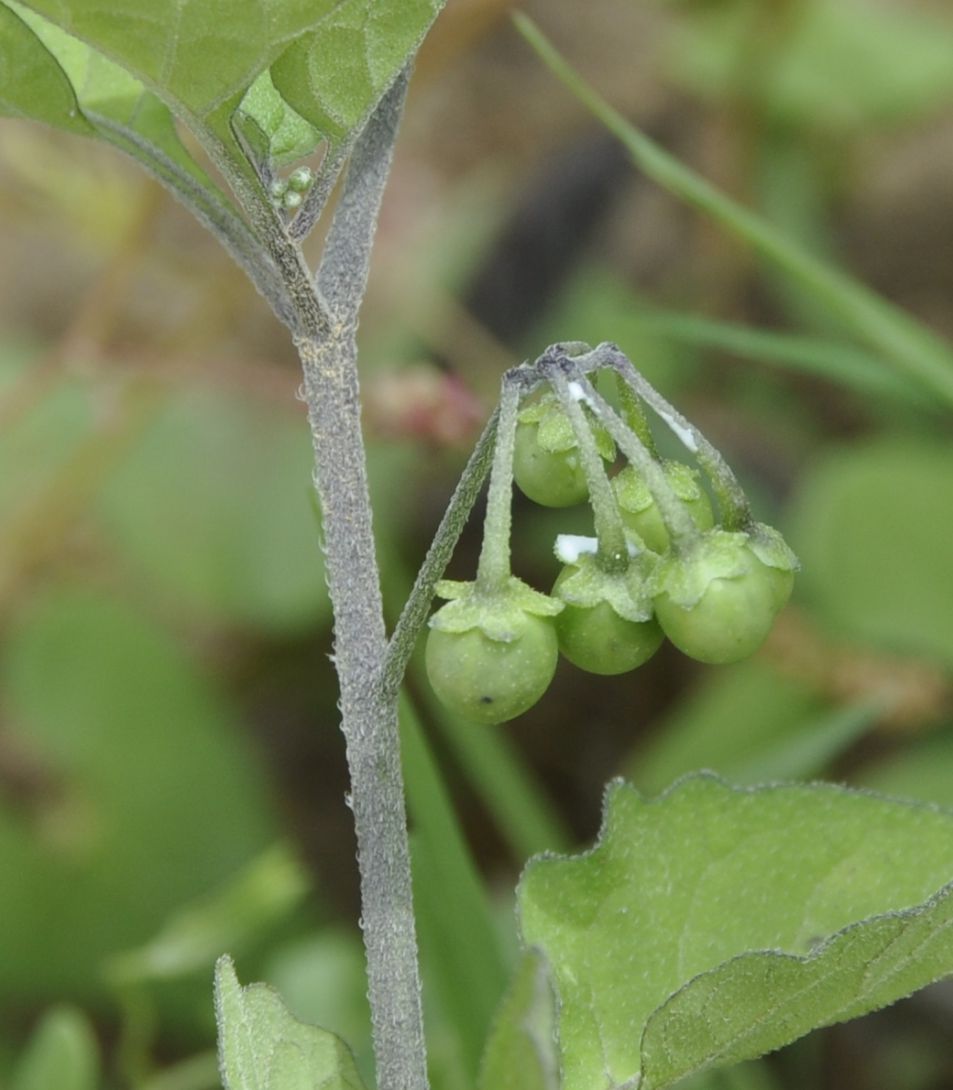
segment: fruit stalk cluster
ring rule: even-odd
[[[797,560],[777,531],[754,520],[745,494],[721,454],[652,387],[616,346],[554,345],[536,361],[505,373],[478,574],[473,582],[440,581],[435,593],[449,601],[430,617],[426,651],[427,674],[437,695],[446,705],[473,721],[496,724],[520,715],[539,700],[552,681],[560,654],[582,670],[604,675],[627,673],[648,661],[666,638],[685,654],[705,663],[731,663],[750,656],[762,644],[791,592]],[[562,566],[548,595],[513,577],[509,566],[513,482],[532,502],[559,509],[588,502],[593,514],[594,536],[558,535],[554,551]],[[659,458],[647,419],[647,407],[674,433],[697,464]],[[614,380],[616,397],[611,400],[598,391],[603,374]]]

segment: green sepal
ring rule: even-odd
[[[430,617],[430,627],[453,633],[464,633],[478,628],[490,639],[505,642],[513,641],[523,629],[519,619],[525,614],[548,617],[556,616],[564,607],[563,603],[534,589],[515,576],[510,576],[503,589],[482,590],[477,582],[444,580],[437,583],[435,594],[450,601]]]
[[[645,622],[653,616],[652,583],[651,575],[657,562],[655,554],[644,552],[631,559],[626,570],[621,572],[607,572],[599,564],[596,555],[581,554],[577,562],[565,567],[569,573],[559,584],[557,598],[571,605],[583,608],[595,608],[605,601],[619,617],[632,622]]]
[[[633,465],[624,468],[613,480],[617,501],[622,509],[637,514],[650,508],[655,502],[653,495],[643,477]],[[698,482],[699,472],[691,466],[674,460],[662,462],[662,467],[667,481],[678,499],[687,504],[697,501],[701,496],[702,490]]]
[[[749,546],[749,535],[745,532],[736,532],[714,529],[703,534],[687,545],[683,552],[671,553],[662,559],[655,571],[653,583],[654,596],[664,593],[676,604],[685,609],[692,609],[701,600],[711,583],[717,579],[732,579],[743,575],[751,570],[756,558]]]
[[[554,393],[550,392],[520,410],[518,417],[520,423],[537,424],[537,443],[544,450],[551,453],[559,453],[571,450],[579,445],[568,416]],[[606,461],[613,461],[615,457],[615,444],[607,430],[593,420],[591,411],[584,403],[584,409],[590,422],[592,434],[599,454]]]
[[[749,547],[754,554],[765,566],[785,571],[795,572],[800,569],[799,560],[778,530],[765,524],[756,523],[749,532]]]

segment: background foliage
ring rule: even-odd
[[[292,350],[238,270],[168,197],[121,157],[81,139],[6,121],[0,129],[0,853],[0,1085],[25,1090],[51,1085],[35,1057],[60,1056],[76,1087],[214,1087],[211,964],[226,947],[238,958],[241,979],[275,983],[296,1013],[343,1035],[366,1076],[369,1054],[349,822],[308,443]],[[435,1088],[472,1086],[482,1039],[515,958],[511,888],[530,853],[589,842],[597,831],[603,782],[620,772],[651,794],[699,766],[741,783],[823,777],[953,806],[953,585],[947,544],[953,534],[950,409],[907,384],[803,285],[651,184],[527,50],[498,0],[452,0],[421,58],[383,221],[361,339],[380,557],[394,615],[505,366],[559,338],[614,340],[730,455],[763,518],[781,526],[805,562],[795,597],[770,644],[753,662],[714,671],[665,652],[634,676],[593,681],[565,664],[545,701],[513,726],[487,733],[450,720],[412,676],[404,726]],[[634,122],[731,195],[953,340],[949,252],[953,236],[953,22],[946,4],[879,0],[705,0],[602,4],[583,27],[571,1],[525,5],[583,73]],[[763,1062],[710,1077],[703,1085],[937,1089],[953,1086],[948,1044],[953,992],[942,984],[887,1012],[818,1034]],[[517,573],[543,587],[555,576],[550,547],[556,532],[586,532],[586,513],[542,512],[518,507]],[[479,540],[463,541],[450,575],[470,578]],[[149,112],[167,149],[176,136]]]

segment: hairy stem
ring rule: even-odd
[[[561,370],[555,368],[551,375],[551,382],[570,421],[578,446],[580,459],[585,473],[598,543],[598,561],[608,571],[624,571],[628,565],[628,550],[621,516],[590,426],[577,396],[578,383],[574,383],[574,390]]]
[[[379,1090],[422,1090],[427,1086],[426,1063],[396,702],[382,695],[379,672],[387,649],[360,423],[354,341],[298,341],[316,462],[315,480],[323,515],[327,572],[335,625],[335,662],[341,686],[340,706],[351,782],[351,802],[358,845],[363,929]]]
[[[510,539],[512,510],[512,471],[520,389],[509,373],[503,379],[496,444],[490,481],[482,547],[478,564],[477,583],[481,590],[487,593],[493,593],[502,589],[510,578]]]
[[[433,598],[436,585],[446,569],[463,528],[481,490],[491,464],[497,428],[498,414],[496,410],[490,418],[469,459],[445,512],[392,635],[382,676],[384,698],[396,697],[417,638],[423,626]]]
[[[379,105],[357,144],[331,234],[336,240],[329,266],[334,305],[329,308],[304,264],[299,245],[283,230],[270,232],[270,243],[299,315],[297,346],[303,366],[305,395],[315,455],[315,481],[323,517],[327,575],[334,616],[334,656],[341,689],[340,707],[351,783],[351,801],[358,846],[363,928],[378,1090],[427,1090],[427,1075],[404,791],[401,766],[396,693],[385,693],[380,682],[387,646],[360,417],[356,332],[358,313],[380,201],[390,162],[407,76]],[[352,263],[346,276],[337,272],[349,256]]]

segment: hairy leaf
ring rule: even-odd
[[[93,129],[82,114],[72,85],[66,74],[35,33],[10,7],[0,2],[0,114],[36,120],[73,132],[92,135]]]
[[[272,75],[277,87],[293,108],[335,143],[352,131],[359,128],[419,44],[445,0],[345,0],[334,7],[311,32],[298,39],[273,66]]]
[[[13,0],[2,0],[26,22],[42,44],[52,62],[66,77],[84,121],[84,132],[115,142],[117,137],[125,136],[135,141],[131,147],[124,143],[124,150],[133,151],[138,143],[144,152],[150,149],[167,157],[190,174],[205,187],[212,188],[212,183],[181,144],[171,114],[165,105],[130,74],[82,41],[63,31],[58,26]],[[70,127],[59,120],[49,120],[60,127]]]
[[[519,889],[523,940],[544,953],[551,966],[558,995],[560,1048],[565,1090],[594,1090],[638,1083],[640,1090],[658,1090],[705,1066],[737,1062],[780,1047],[816,1027],[851,1018],[891,1002],[953,970],[953,813],[819,784],[736,789],[708,774],[685,779],[660,798],[649,801],[624,784],[609,790],[603,834],[592,852],[573,858],[542,858],[530,864]]]
[[[138,0],[105,0],[91,5],[87,0],[28,0],[28,6],[122,65],[168,101],[196,119],[208,119],[224,105],[237,102],[258,75],[293,40],[343,4],[343,0],[154,0],[145,6]]]
[[[292,109],[278,92],[268,71],[264,71],[256,78],[242,100],[235,121],[247,142],[261,161],[271,160],[278,166],[301,159],[310,154],[321,141],[321,134]]]
[[[340,1039],[327,1031],[300,1022],[290,1014],[277,992],[263,984],[240,986],[231,959],[226,956],[218,961],[215,977],[215,1001],[219,1040],[220,1067],[226,1090],[364,1090],[351,1054]]]

